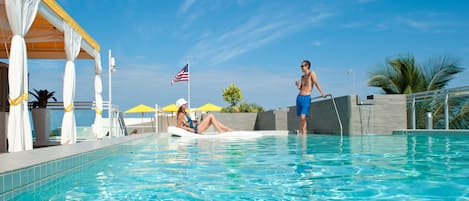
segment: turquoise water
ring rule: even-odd
[[[121,145],[118,152],[83,169],[42,184],[16,198],[27,200],[184,200],[328,200],[335,199],[354,200],[358,199],[415,200],[469,200],[469,194],[469,135],[450,136],[446,135],[343,137],[324,135],[315,135],[301,136],[292,135],[288,136],[266,137],[250,140],[235,141],[216,139],[203,139],[187,140],[179,138],[156,136]]]

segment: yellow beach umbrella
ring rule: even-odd
[[[141,120],[143,125],[143,121],[144,113],[149,112],[156,112],[155,108],[142,104],[141,104],[139,105],[138,105],[124,112],[124,113],[128,114],[126,113],[141,113],[142,115]]]
[[[154,112],[156,111],[155,108],[142,104],[139,105],[134,107],[124,112],[125,113],[141,113],[150,112]]]
[[[174,104],[169,104],[171,105],[168,105],[162,108],[162,111],[165,112],[177,112],[179,108]]]
[[[207,103],[200,107],[195,110],[207,112],[220,112],[222,109],[222,107],[209,103]]]

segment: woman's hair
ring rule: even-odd
[[[179,107],[178,111],[177,112],[176,119],[180,118],[179,117],[179,113],[184,113],[184,110],[180,109],[183,107]]]
[[[182,112],[182,113],[186,112],[181,108],[183,107],[179,107],[178,111],[177,112],[178,114]]]

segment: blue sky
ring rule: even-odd
[[[463,67],[467,68],[469,61],[469,1],[461,0],[446,1],[442,0],[429,1],[425,0],[364,0],[334,1],[296,0],[292,1],[210,0],[205,1],[191,0],[180,1],[128,0],[56,0],[100,45],[103,68],[103,99],[108,100],[108,49],[112,50],[118,70],[112,74],[113,90],[113,102],[125,110],[141,103],[149,105],[158,104],[162,106],[173,103],[178,97],[187,97],[186,82],[181,82],[171,87],[170,81],[181,67],[190,59],[191,83],[191,106],[196,107],[208,102],[226,106],[221,91],[233,82],[243,90],[244,101],[261,105],[266,109],[284,108],[294,105],[297,92],[293,82],[301,77],[300,64],[303,59],[309,59],[323,89],[327,92],[339,96],[357,93],[362,97],[382,91],[367,86],[369,73],[383,65],[386,58],[410,54],[415,55],[418,62],[425,63],[430,59],[440,56],[447,56],[459,59]],[[30,64],[30,88],[55,90],[58,99],[62,100],[63,73],[65,61],[54,61],[32,60]],[[92,60],[77,61],[77,71],[76,101],[94,101],[94,72]],[[468,85],[469,73],[467,69],[451,83],[451,87]],[[319,93],[314,89],[313,97]]]

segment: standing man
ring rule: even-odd
[[[310,70],[311,63],[307,60],[303,60],[301,65],[301,69],[304,74],[302,76],[300,81],[295,81],[295,86],[299,89],[299,93],[296,100],[296,109],[297,115],[300,118],[299,123],[299,134],[307,134],[307,130],[306,119],[308,115],[311,102],[311,95],[314,84],[321,94],[322,97],[326,97],[328,94],[324,93],[317,79],[316,73]]]

